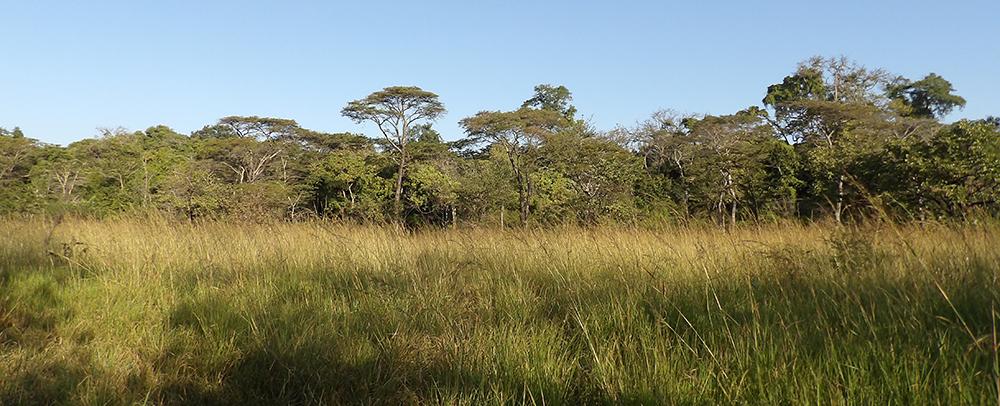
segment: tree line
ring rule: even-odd
[[[326,133],[303,128],[292,119],[249,116],[230,116],[187,135],[161,125],[138,131],[106,128],[99,137],[78,141],[64,147],[32,140],[19,129],[0,129],[0,214],[55,213],[102,216],[139,211],[159,211],[186,219],[233,219],[251,221],[327,219],[356,222],[398,222],[413,226],[443,226],[459,224],[667,223],[710,221],[726,226],[742,222],[764,222],[790,218],[861,221],[875,217],[906,221],[1000,215],[1000,119],[963,120],[946,125],[940,119],[966,104],[946,79],[932,73],[917,81],[863,66],[844,57],[813,57],[765,91],[761,104],[727,115],[687,115],[661,110],[634,126],[602,131],[577,116],[570,91],[563,86],[539,85],[525,102],[506,111],[484,111],[459,121],[465,136],[447,143],[432,125],[447,111],[437,94],[415,87],[389,87],[345,104],[340,114],[379,130],[371,137],[352,132]]]

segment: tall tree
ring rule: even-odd
[[[641,158],[647,176],[637,191],[642,203],[650,207],[665,206],[679,217],[686,218],[690,216],[690,205],[692,194],[692,179],[690,175],[693,157],[688,129],[682,124],[689,119],[673,111],[661,110],[653,113],[650,118],[638,123],[635,128],[620,130],[625,134],[619,138],[625,139],[623,144],[632,145]]]
[[[897,78],[887,89],[887,94],[894,103],[893,107],[902,115],[923,118],[942,118],[957,108],[962,108],[967,103],[965,99],[953,93],[954,89],[951,83],[935,73],[931,73],[921,80],[914,82],[901,77]]]
[[[852,148],[873,140],[866,139],[860,135],[879,135],[863,131],[866,127],[884,121],[880,115],[882,107],[888,104],[887,98],[879,90],[888,84],[888,74],[880,69],[869,69],[843,57],[829,58],[814,57],[800,64],[796,74],[785,78],[781,84],[770,86],[763,102],[774,109],[778,127],[789,142],[805,144],[810,152],[808,156],[824,174],[835,184],[831,204],[834,217],[838,223],[842,221],[845,207],[846,183],[849,176],[848,169]]]
[[[800,63],[799,72],[817,72],[824,81],[825,94],[821,94],[825,100],[840,103],[874,104],[879,105],[884,104],[884,94],[879,91],[888,84],[889,75],[885,70],[877,68],[868,68],[843,56],[825,58],[816,56]]]
[[[201,139],[200,154],[204,157],[222,164],[232,172],[233,180],[236,184],[251,183],[262,180],[269,172],[280,169],[280,180],[287,180],[288,161],[286,156],[290,150],[307,142],[309,132],[301,128],[294,120],[288,119],[251,116],[229,116],[221,119],[214,125],[208,126],[192,134],[192,138]],[[280,168],[275,168],[279,162]]]
[[[533,169],[532,155],[545,139],[566,124],[565,117],[553,110],[522,108],[512,112],[485,111],[461,120],[460,124],[464,127],[470,141],[474,143],[486,143],[497,146],[504,152],[513,174],[518,193],[520,219],[523,226],[527,224],[530,208],[530,197],[532,193],[532,186],[529,172]]]
[[[713,191],[716,198],[716,207],[720,215],[721,224],[725,225],[728,216],[730,226],[735,224],[737,219],[738,205],[747,195],[748,178],[752,177],[763,160],[761,154],[763,145],[773,138],[772,127],[765,122],[766,112],[756,107],[752,107],[733,115],[723,116],[708,116],[701,119],[691,119],[686,123],[690,130],[694,149],[699,151],[699,156],[711,169],[705,173],[708,189]]]
[[[541,84],[534,87],[534,95],[523,103],[521,108],[530,108],[534,109],[555,111],[561,114],[569,120],[573,120],[577,110],[571,103],[573,99],[572,94],[564,85],[556,86],[548,84]]]
[[[600,134],[596,135],[578,131],[576,126],[548,138],[539,151],[539,156],[542,166],[569,180],[569,187],[574,192],[572,201],[568,208],[576,219],[587,224],[594,224],[604,218],[629,219],[634,213],[635,205],[633,193],[635,183],[641,171],[640,159],[617,143]]]
[[[417,87],[408,87],[396,86],[386,88],[381,91],[375,92],[362,99],[351,101],[342,109],[341,113],[357,123],[370,122],[376,125],[387,143],[398,155],[396,159],[398,165],[394,195],[394,210],[397,221],[402,218],[402,197],[403,181],[409,153],[407,146],[414,136],[413,127],[421,122],[434,121],[447,111],[436,94]]]
[[[196,138],[248,138],[262,141],[285,140],[296,139],[302,130],[298,123],[291,119],[251,116],[228,116],[220,119],[215,125],[207,126],[191,135]]]

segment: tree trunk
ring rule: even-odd
[[[721,227],[724,229],[726,228],[726,222],[727,220],[725,211],[726,205],[724,198],[724,194],[720,193],[717,205],[717,212]]]
[[[401,196],[403,184],[403,179],[406,161],[406,153],[401,153],[395,188],[394,203],[394,213],[396,220],[401,221],[402,219],[402,207]]]
[[[734,200],[732,204],[730,215],[730,225],[731,229],[734,225],[735,226],[737,211],[737,202]]]
[[[518,188],[519,212],[520,221],[522,226],[527,226],[527,222],[529,211],[529,205],[530,185],[528,180],[514,163],[513,159],[511,159],[512,169],[514,170]]]
[[[519,190],[519,213],[520,221],[522,226],[527,226],[528,217],[529,213],[529,209],[528,186],[524,184]]]
[[[339,206],[339,216],[342,222],[346,217],[346,213],[345,208],[343,204],[342,204],[340,205]],[[345,200],[347,200],[346,191],[342,190],[341,191],[342,195]]]
[[[683,186],[683,200],[682,202],[684,210],[684,220],[687,221],[690,217],[690,210],[689,206],[690,196],[689,189],[687,185],[685,172],[684,167],[680,158],[675,155],[673,159],[679,170],[680,175],[680,179]]]
[[[193,224],[194,218],[193,200],[191,194],[188,194],[186,212],[189,222],[189,223]]]
[[[396,187],[394,199],[394,213],[397,220],[401,225],[403,221],[402,214],[402,200],[401,200],[403,184],[403,179],[407,158],[406,147],[409,134],[408,133],[408,122],[404,112],[401,116],[402,122],[401,130],[398,134],[399,140],[398,140],[400,156],[400,159],[396,182]]]
[[[725,181],[726,189],[728,193],[731,198],[732,202],[729,215],[730,216],[729,227],[731,228],[735,226],[737,210],[737,195],[735,191],[733,177],[731,172],[727,170],[725,174]]]
[[[838,180],[837,195],[835,205],[835,219],[838,224],[842,223],[843,202],[844,198],[844,176],[841,174]]]

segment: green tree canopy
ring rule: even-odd
[[[942,118],[957,108],[965,107],[966,100],[960,96],[954,94],[954,89],[951,83],[935,73],[931,73],[919,81],[913,82],[901,77],[888,87],[887,94],[896,104],[894,106],[901,115],[925,118]]]
[[[573,99],[572,94],[565,86],[555,86],[548,84],[541,84],[534,87],[534,95],[523,103],[520,107],[553,111],[561,114],[569,120],[573,120],[577,110],[571,103]]]
[[[394,197],[394,207],[397,219],[401,219],[403,182],[409,152],[407,146],[413,138],[413,128],[422,122],[433,121],[446,112],[444,105],[440,102],[437,94],[415,87],[393,86],[373,93],[362,99],[351,101],[341,110],[341,114],[358,123],[369,122],[376,125],[389,147],[397,153],[396,159],[398,164],[397,175]]]

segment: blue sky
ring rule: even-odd
[[[227,115],[255,115],[294,118],[305,127],[325,131],[373,132],[338,115],[345,102],[390,85],[415,85],[438,93],[450,112],[435,125],[449,140],[462,136],[457,121],[478,111],[515,108],[541,83],[564,84],[572,90],[580,113],[603,129],[632,124],[662,107],[690,113],[724,114],[760,102],[765,88],[793,70],[797,62],[813,55],[846,55],[862,63],[916,79],[932,71],[950,80],[969,105],[948,119],[1000,114],[1000,1],[947,2],[878,0],[826,2],[664,1],[412,1],[406,2],[260,1],[40,1],[5,1],[0,7],[0,127],[20,126],[28,136],[61,144],[96,135],[98,126],[141,129],[160,123],[188,133]]]

